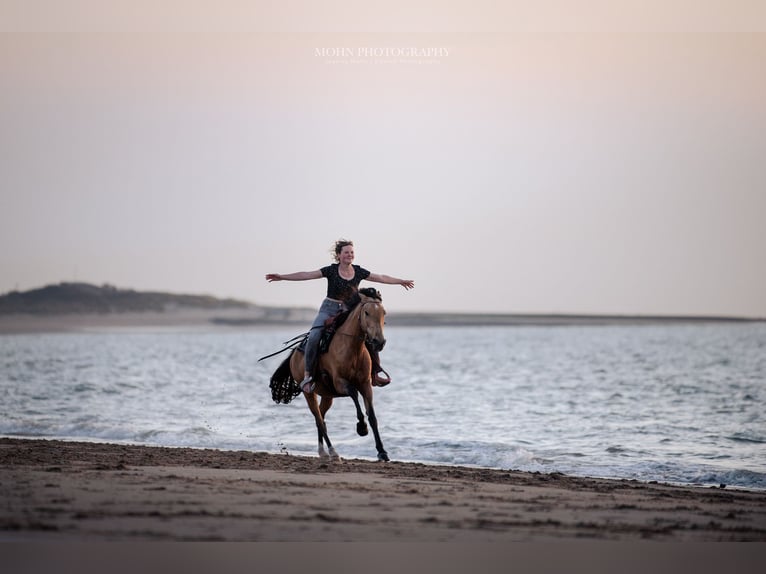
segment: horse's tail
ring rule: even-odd
[[[300,387],[293,377],[291,372],[290,363],[293,351],[280,365],[273,374],[270,380],[270,386],[273,400],[277,403],[288,404],[297,396],[301,393]]]

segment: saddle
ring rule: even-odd
[[[350,310],[345,310],[334,316],[329,318],[325,321],[320,339],[318,345],[318,350],[320,354],[326,353],[329,349],[330,344],[337,330],[344,324],[350,313]]]

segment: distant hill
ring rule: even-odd
[[[156,314],[152,320],[158,324],[171,324],[183,321],[245,327],[251,325],[276,324],[310,324],[316,313],[315,308],[279,307],[264,307],[243,300],[223,299],[205,295],[174,294],[163,292],[143,292],[106,285],[98,286],[90,284],[63,282],[23,292],[14,291],[0,296],[0,319],[6,323],[13,322],[13,328],[0,324],[0,332],[21,329],[17,321],[38,322],[42,320],[58,322],[78,317],[99,323],[120,324],[127,322],[131,313]],[[394,326],[424,326],[428,327],[459,326],[522,325],[526,326],[632,324],[643,324],[677,322],[764,321],[760,319],[733,317],[687,316],[641,316],[542,314],[442,313],[411,313],[395,311],[389,314],[387,324]]]
[[[14,291],[0,296],[0,314],[24,314],[43,315],[77,313],[97,313],[160,312],[180,308],[210,310],[244,310],[256,307],[252,303],[233,299],[219,299],[211,296],[199,295],[173,294],[162,292],[141,292],[129,289],[122,289],[107,284],[100,286],[84,283],[73,283],[63,282],[23,292]]]

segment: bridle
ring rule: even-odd
[[[377,301],[366,301],[362,302],[358,305],[359,309],[359,315],[358,320],[360,331],[363,333],[360,335],[354,335],[346,333],[340,331],[336,332],[336,336],[338,334],[358,339],[366,343],[371,344],[372,342],[368,337],[367,333],[363,327],[362,322],[363,310],[364,306],[375,303],[376,304],[380,303]]]

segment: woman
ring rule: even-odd
[[[322,329],[327,319],[336,315],[346,308],[346,303],[358,290],[359,283],[366,279],[373,282],[403,286],[407,290],[414,288],[414,280],[401,279],[385,275],[372,273],[358,265],[354,265],[354,247],[352,241],[341,239],[335,242],[333,250],[336,263],[314,271],[297,272],[288,274],[266,274],[266,281],[303,281],[325,277],[328,283],[327,294],[312,325],[305,348],[305,374],[300,388],[309,394],[315,387],[312,377],[313,368],[316,363],[318,343],[321,337]],[[385,380],[381,384],[387,384],[390,380]]]

